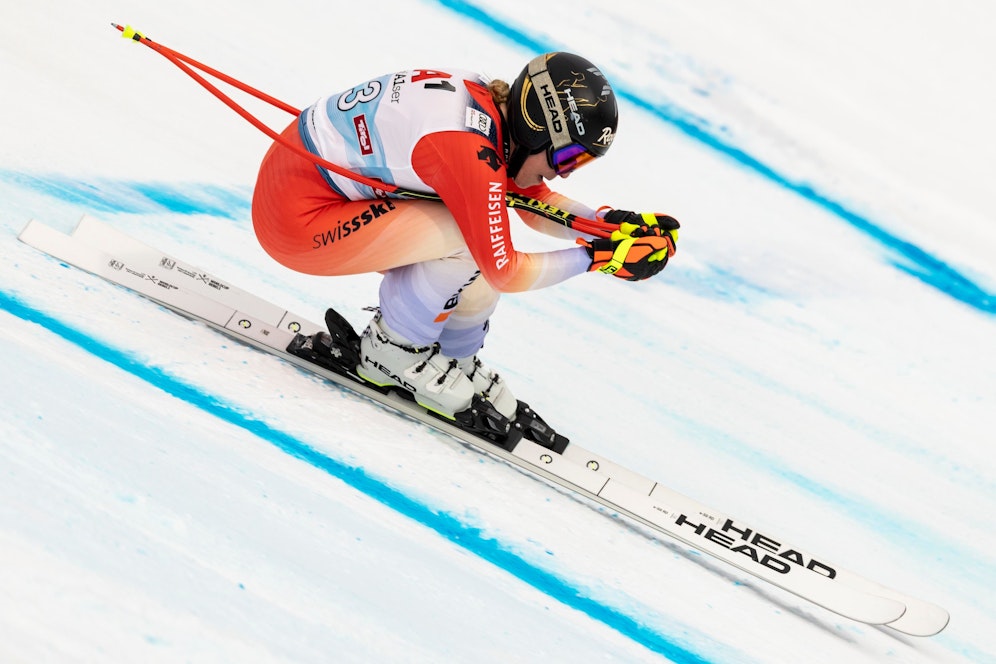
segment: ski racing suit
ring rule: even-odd
[[[315,164],[275,141],[261,164],[252,202],[253,228],[262,247],[274,260],[298,272],[328,276],[380,272],[384,275],[379,294],[381,314],[390,327],[418,346],[439,342],[442,352],[451,357],[470,357],[480,349],[500,293],[544,288],[585,272],[592,261],[580,246],[542,253],[521,253],[512,246],[505,191],[516,191],[591,219],[595,211],[552,191],[543,183],[519,191],[506,173],[506,137],[501,116],[481,75],[455,70],[415,70],[392,73],[318,100],[281,133],[283,139],[348,170],[411,191],[438,195],[442,202],[399,197],[362,184]],[[575,232],[532,213],[520,212],[522,219],[535,230],[568,240],[579,236]]]

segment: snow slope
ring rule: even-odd
[[[383,2],[372,12],[305,0],[290,13],[275,2],[67,3],[41,0],[0,22],[3,140],[0,144],[0,655],[2,661],[370,661],[995,662],[995,536],[996,314],[996,204],[990,186],[996,142],[987,111],[996,99],[988,71],[996,51],[987,34],[996,10],[970,2],[843,2],[818,8],[785,1],[550,3]],[[29,217],[68,231],[84,212],[315,320],[332,304],[361,325],[377,290],[374,277],[320,279],[295,275],[268,260],[251,237],[248,203],[256,167],[269,141],[155,53],[118,38],[109,22],[130,23],[150,36],[295,105],[397,67],[460,65],[511,79],[532,54],[547,49],[575,49],[601,65],[624,99],[619,135],[610,157],[557,186],[589,204],[669,211],[684,222],[679,254],[659,280],[634,285],[592,274],[548,290],[504,298],[484,352],[521,396],[586,447],[863,575],[947,607],[953,622],[940,636],[922,640],[850,622],[767,586],[177,316],[16,242]],[[275,128],[290,117],[251,101],[250,107]],[[517,228],[516,243],[539,248],[547,243]]]

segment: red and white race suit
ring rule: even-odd
[[[506,173],[505,137],[500,114],[481,75],[455,70],[413,70],[388,74],[314,102],[281,134],[283,139],[348,170],[412,192],[438,195],[442,202],[398,197],[318,166],[276,142],[263,159],[253,197],[252,213],[255,232],[261,245],[274,259],[293,270],[316,275],[340,275],[379,272],[385,274],[380,290],[380,308],[389,327],[418,345],[439,341],[445,353],[456,358],[472,355],[480,346],[499,293],[544,288],[586,271],[591,261],[584,249],[575,245],[551,252],[525,253],[514,249],[505,199],[506,190],[519,191]],[[595,213],[591,209],[538,185],[520,192],[590,219]],[[573,241],[577,234],[552,221],[521,211],[521,218],[535,230]]]

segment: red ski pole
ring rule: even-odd
[[[440,200],[437,195],[406,190],[374,178],[370,178],[346,169],[285,140],[279,133],[270,128],[201,75],[195,69],[205,73],[292,115],[300,115],[299,109],[164,45],[153,41],[131,27],[112,23],[111,25],[122,33],[122,37],[141,43],[163,56],[268,137],[306,159],[331,171],[382,192],[396,194],[403,197],[433,200]],[[587,219],[543,202],[513,193],[506,193],[507,206],[525,209],[581,232],[600,237],[608,237],[619,226],[602,220]]]

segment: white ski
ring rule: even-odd
[[[394,393],[386,394],[321,367],[286,350],[298,333],[308,335],[326,329],[184,262],[148,246],[95,219],[84,217],[70,236],[30,220],[18,239],[52,256],[140,294],[184,316],[202,322],[241,341],[312,372],[344,388],[391,407],[463,442],[574,492],[831,611],[862,623],[886,625],[908,635],[929,636],[938,633],[948,624],[948,613],[938,606],[882,586],[791,545],[773,535],[718,512],[570,442],[561,454],[525,438],[508,451],[427,413],[415,403]]]

